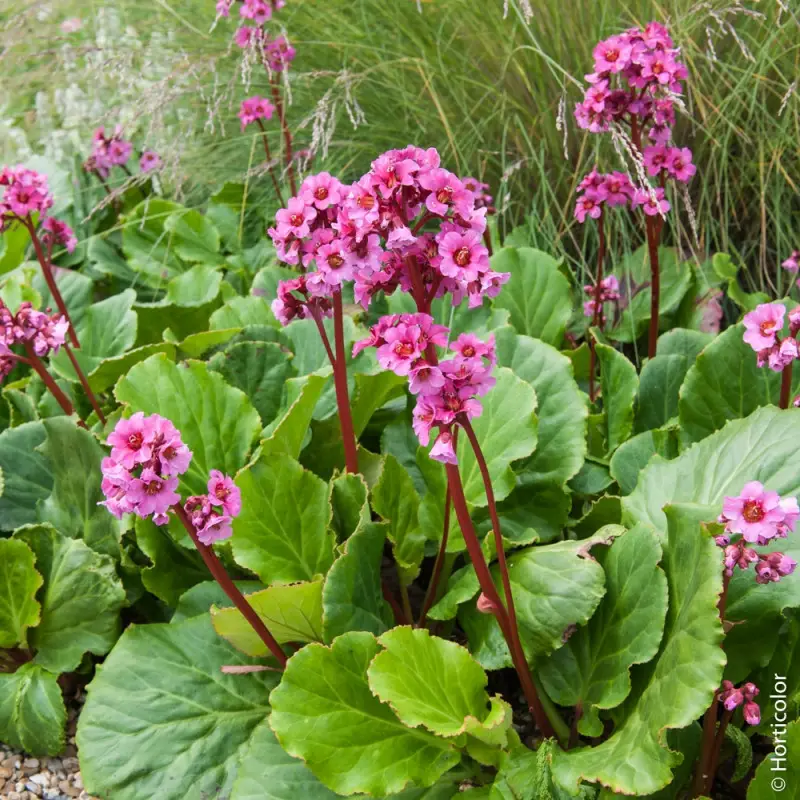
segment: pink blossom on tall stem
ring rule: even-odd
[[[743,712],[745,720],[749,725],[759,725],[761,717],[759,707],[755,701],[755,697],[759,694],[759,689],[751,682],[746,682],[737,689],[731,681],[725,680],[722,684],[719,698],[727,711],[733,711],[738,707],[743,706]]]
[[[724,500],[721,521],[725,521],[726,531],[733,533],[741,533],[747,542],[762,544],[777,536],[786,535],[784,526],[786,519],[786,513],[781,505],[781,499],[777,492],[767,491],[759,481],[751,481],[744,486],[740,494],[734,497],[727,496]],[[793,521],[789,531],[795,526]]]
[[[676,148],[670,148],[666,168],[668,173],[677,180],[686,184],[696,172],[696,167],[692,162],[692,151],[688,148]]]
[[[780,265],[789,272],[796,273],[800,267],[800,250],[793,250],[789,257],[784,260]]]
[[[144,173],[151,172],[161,169],[163,165],[163,161],[158,154],[151,150],[147,150],[142,153],[139,162],[140,171]]]
[[[458,464],[458,459],[454,448],[452,433],[448,430],[442,430],[439,434],[429,454],[432,459],[439,461],[443,463]]]
[[[744,320],[745,332],[743,338],[757,353],[767,350],[776,343],[776,337],[783,330],[786,308],[779,303],[759,304],[755,310],[745,315]]]
[[[56,244],[61,245],[66,249],[68,253],[73,253],[77,244],[77,239],[72,229],[64,222],[52,217],[46,217],[42,223],[41,227],[43,232],[42,236],[42,240],[46,245],[52,249]]]
[[[30,302],[22,302],[13,316],[0,299],[0,341],[7,349],[16,344],[29,345],[37,357],[43,358],[51,353],[56,353],[64,345],[69,326],[64,317],[41,312],[33,308]]]
[[[43,215],[53,204],[53,197],[50,192],[46,176],[22,166],[12,167],[5,166],[0,173],[0,188],[2,192],[0,199],[0,231],[4,230],[5,224],[15,218],[24,219],[33,214]]]
[[[254,96],[242,101],[238,115],[241,123],[241,130],[244,131],[247,126],[259,120],[270,120],[275,112],[275,106],[268,99],[258,96]]]
[[[253,20],[256,24],[263,25],[263,23],[269,20],[272,14],[272,6],[265,0],[243,0],[239,13],[242,18]]]
[[[296,51],[285,36],[282,35],[274,38],[266,37],[264,44],[264,50],[267,60],[267,65],[272,72],[280,73],[287,69],[294,59],[296,55]]]
[[[634,193],[632,201],[632,208],[636,208],[641,207],[644,212],[647,216],[663,216],[669,211],[671,207],[670,203],[666,200],[664,189],[660,187],[652,188],[646,189],[637,189]]]
[[[593,219],[598,219],[602,213],[602,198],[597,191],[589,190],[586,193],[578,198],[574,214],[579,223],[585,223],[587,216]]]

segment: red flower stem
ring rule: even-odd
[[[270,176],[271,177],[276,194],[281,207],[285,206],[284,200],[272,164],[272,159],[266,130],[261,119],[257,119],[256,121],[262,132],[262,139],[264,147],[266,159]]]
[[[235,585],[211,547],[204,544],[199,540],[194,526],[182,506],[178,503],[171,507],[189,534],[211,574],[235,606],[242,614],[266,646],[282,667],[286,666],[287,658],[280,646],[261,619],[239,590]]]
[[[603,271],[605,256],[605,239],[604,216],[601,210],[601,215],[597,220],[599,236],[598,261],[595,285],[595,305],[592,320],[592,327],[598,327],[601,321],[602,308],[599,302],[600,290],[601,283],[603,279]],[[596,396],[595,386],[596,352],[594,339],[590,334],[589,339],[590,354],[589,375],[589,393],[590,401],[594,402]]]
[[[318,309],[314,306],[312,302],[308,307],[316,324],[318,330],[330,362],[332,367],[336,370],[336,358],[331,347],[329,339],[326,332]]]
[[[389,604],[392,609],[395,619],[397,625],[405,625],[410,624],[410,621],[406,618],[404,613],[386,582],[382,581],[381,585],[383,597]]]
[[[293,196],[297,194],[293,162],[292,136],[287,123],[283,101],[279,88],[273,75],[270,79],[271,89],[274,103],[278,112],[284,139],[286,152],[285,155],[291,191]]]
[[[65,343],[64,347],[82,386],[89,400],[101,423],[105,426],[106,419],[94,394],[91,389],[87,379],[82,370],[69,345]]]
[[[646,217],[646,232],[651,274],[651,313],[648,344],[648,358],[654,358],[656,354],[659,324],[660,280],[660,272],[658,251],[659,239],[659,227],[657,221],[654,217]]]
[[[476,572],[482,591],[495,609],[495,616],[510,650],[511,656],[531,713],[543,736],[550,738],[556,735],[539,698],[516,631],[512,631],[508,615],[496,588],[483,554],[468,509],[457,465],[447,463],[446,468],[450,493],[454,509],[462,531],[469,555]]]
[[[708,775],[704,789],[704,793],[708,794],[711,790],[716,772],[718,767],[722,746],[724,742],[725,734],[726,729],[733,715],[733,710],[724,709],[715,738],[708,771]]]
[[[34,351],[30,343],[25,341],[24,345],[27,355],[27,361],[36,372],[45,384],[47,388],[59,404],[62,409],[67,416],[72,416],[75,412],[74,408],[70,400],[57,384],[47,370],[44,364]],[[78,424],[82,427],[86,428],[85,424],[82,420],[78,420]]]
[[[791,362],[782,370],[782,375],[779,406],[782,409],[787,409],[789,406],[792,381],[792,369],[793,363]]]
[[[346,359],[343,320],[343,307],[341,294],[340,290],[333,293],[334,319],[334,333],[336,353],[335,364],[333,365],[336,394],[345,458],[346,471],[352,473],[359,472],[356,438],[354,430],[348,392]]]
[[[409,273],[409,277],[412,284],[412,295],[414,299],[419,313],[430,314],[430,302],[427,297],[421,275],[419,271],[417,260],[413,255],[405,259],[405,263]]]
[[[493,250],[491,240],[491,234],[487,225],[483,233],[483,238],[484,244],[488,252],[489,257],[493,257]]]
[[[44,252],[31,218],[29,216],[22,220],[28,231],[38,259],[42,269],[43,275],[49,290],[58,307],[59,311],[66,319],[69,324],[69,336],[74,346],[79,349],[80,347],[79,341],[64,301],[53,275],[51,265]]]
[[[426,594],[417,627],[424,628],[426,624],[428,612],[437,598],[439,583],[441,578],[446,557],[446,551],[449,535],[451,504],[450,492],[448,487],[445,499],[443,533],[429,585]],[[454,450],[457,445],[455,436],[457,429],[454,434]]]
[[[412,233],[415,234],[423,227],[425,223],[434,218],[433,214],[429,212],[425,212],[416,224],[412,230]]]

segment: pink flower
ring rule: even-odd
[[[108,435],[107,442],[112,448],[111,456],[113,460],[129,470],[133,469],[137,465],[149,461],[152,455],[157,423],[155,416],[145,417],[144,412],[137,412],[128,419],[120,418],[113,432]]]
[[[134,505],[134,512],[142,518],[155,514],[166,514],[170,507],[180,501],[180,496],[175,490],[178,485],[178,477],[165,478],[158,474],[152,469],[146,468],[142,470],[141,478],[132,480],[128,488],[128,498]]]
[[[602,200],[600,194],[596,191],[592,190],[588,190],[585,194],[578,198],[574,214],[575,218],[581,223],[585,222],[587,216],[597,219],[602,215]]]
[[[598,73],[608,72],[615,73],[619,72],[627,66],[631,55],[631,46],[624,41],[621,37],[613,36],[604,41],[602,41],[594,48],[593,53],[595,68]]]
[[[670,158],[670,154],[671,150],[661,145],[648,146],[644,149],[643,158],[648,175],[655,176],[659,174],[662,170],[667,169]]]
[[[775,345],[770,349],[767,361],[769,368],[776,372],[780,372],[799,357],[797,341],[792,338],[785,338],[780,343]]]
[[[267,38],[265,45],[265,52],[270,70],[274,72],[281,72],[288,68],[289,64],[293,61],[296,55],[296,51],[284,36],[279,36],[273,39]]]
[[[451,433],[446,430],[442,430],[439,434],[429,454],[432,459],[445,463],[454,464],[458,464],[457,456],[453,446],[453,438]]]
[[[778,582],[781,578],[793,573],[796,567],[796,562],[791,558],[780,552],[773,552],[765,556],[761,555],[761,559],[755,568],[756,574],[756,582],[760,584],[766,584],[772,582]]]
[[[755,726],[760,724],[761,717],[759,706],[754,702],[748,702],[744,704],[743,711],[744,720],[750,725]]]
[[[231,5],[233,4],[234,0],[217,0],[216,7],[216,12],[218,16],[223,17],[229,17]]]
[[[759,304],[755,310],[745,315],[744,322],[746,330],[743,336],[744,341],[750,345],[757,353],[771,348],[776,342],[776,336],[783,329],[785,313],[785,307],[780,303]]]
[[[63,245],[69,254],[74,251],[77,244],[77,240],[72,229],[65,223],[52,217],[47,217],[42,224],[43,234],[43,241],[51,246],[58,244]]]
[[[782,262],[781,266],[785,269],[791,272],[796,273],[800,267],[800,250],[793,250],[790,256]]]
[[[420,359],[409,372],[409,389],[412,394],[431,394],[444,385],[445,379],[439,367],[429,364],[425,359]]]
[[[46,176],[20,165],[14,168],[6,166],[0,172],[0,188],[4,188],[0,210],[0,216],[10,214],[23,218],[35,213],[44,214],[53,204],[53,198],[50,193]]]
[[[488,251],[481,241],[480,235],[475,232],[459,233],[453,231],[445,234],[438,240],[439,254],[442,260],[439,269],[443,275],[468,281],[474,280],[483,272],[489,269]]]
[[[483,342],[473,334],[465,333],[460,335],[455,341],[450,344],[450,349],[467,359],[485,357],[492,363],[496,363],[494,335],[492,334],[487,342]]]
[[[419,326],[400,323],[385,332],[384,337],[385,343],[377,349],[377,359],[381,366],[394,372],[399,375],[408,375],[414,362],[421,356],[425,346],[420,344],[421,332]]]
[[[634,194],[632,205],[633,209],[641,206],[645,214],[649,216],[665,215],[671,208],[670,204],[665,198],[665,193],[661,186],[647,190],[637,189]]]
[[[413,412],[412,427],[419,440],[422,445],[427,447],[429,443],[431,430],[434,425],[437,409],[430,399],[424,395],[420,394],[417,398],[416,404]]]
[[[239,13],[242,18],[253,20],[256,24],[260,25],[269,20],[272,14],[272,9],[269,3],[264,0],[244,0],[244,1]]]
[[[319,247],[316,253],[317,272],[307,277],[307,284],[309,291],[312,295],[326,295],[341,287],[343,281],[352,280],[354,275],[352,261],[343,241],[339,239],[333,239],[332,241]]]
[[[231,537],[233,533],[231,524],[232,520],[228,515],[219,515],[213,512],[207,517],[202,526],[196,530],[199,541],[205,545],[210,546],[217,542]]]
[[[481,592],[477,600],[477,609],[480,613],[489,614],[493,614],[497,609],[496,605],[482,592]]]
[[[242,49],[246,49],[249,47],[258,43],[262,40],[263,36],[261,29],[247,26],[242,26],[236,30],[234,38],[235,44]]]
[[[208,483],[208,497],[211,505],[222,506],[224,514],[231,518],[237,517],[241,510],[241,492],[230,477],[217,470],[212,470]]]
[[[160,169],[163,165],[162,159],[153,150],[147,150],[141,154],[139,163],[140,171],[144,173],[154,171]]]
[[[615,172],[606,175],[602,185],[604,198],[604,202],[610,206],[617,206],[626,205],[632,197],[634,192],[634,188],[629,178],[623,172]]]
[[[99,504],[104,505],[116,518],[121,519],[124,514],[132,512],[133,504],[128,497],[128,489],[133,479],[131,473],[112,458],[106,457],[101,461],[102,476],[101,489],[107,499]]]
[[[419,169],[418,163],[409,158],[403,158],[400,151],[388,151],[372,162],[371,177],[372,185],[377,188],[382,196],[387,199],[393,195],[396,190],[403,186],[411,186],[414,182],[414,177]]]
[[[302,239],[310,234],[310,222],[316,217],[317,213],[313,207],[306,205],[301,197],[291,197],[288,202],[288,208],[279,210],[276,215],[276,220],[278,227],[278,234],[282,236],[289,234]]]
[[[327,172],[321,173],[307,177],[300,188],[299,193],[306,205],[313,206],[319,210],[325,210],[332,205],[336,206],[341,202],[344,196],[344,188],[341,183]]]
[[[692,151],[688,148],[670,148],[667,163],[667,169],[671,176],[684,183],[688,182],[696,172],[696,168],[692,161]]]
[[[425,202],[428,211],[439,216],[446,216],[452,207],[461,217],[468,217],[473,211],[475,200],[475,194],[468,190],[456,176],[447,170],[436,168],[420,176],[419,181],[420,186],[429,192]]]
[[[784,520],[785,514],[780,505],[781,498],[776,492],[766,491],[760,482],[753,481],[746,484],[738,497],[724,497],[722,514],[726,523],[726,530],[731,533],[741,533],[747,542],[762,544],[779,535],[778,527]]]
[[[267,99],[259,96],[254,96],[242,101],[238,115],[241,123],[241,130],[244,131],[247,126],[259,120],[271,120],[276,107]]]

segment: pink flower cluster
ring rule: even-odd
[[[189,497],[184,505],[184,509],[196,530],[198,538],[203,544],[210,546],[215,542],[228,538],[232,535],[232,521],[241,512],[241,492],[231,478],[216,470],[212,470],[207,486],[208,494]]]
[[[107,441],[112,448],[110,456],[104,459],[101,466],[103,475],[101,487],[106,499],[102,502],[115,517],[120,518],[127,513],[133,513],[142,518],[152,516],[156,525],[167,524],[169,507],[180,501],[180,496],[177,492],[178,476],[187,471],[193,454],[182,441],[180,433],[169,420],[157,414],[146,416],[140,411],[128,419],[120,419]]]
[[[696,167],[692,162],[692,151],[688,148],[669,147],[660,144],[646,147],[643,154],[644,165],[650,177],[665,175],[687,184],[696,172]]]
[[[55,245],[63,245],[68,253],[73,253],[77,244],[77,239],[72,229],[65,223],[53,217],[47,217],[42,224],[42,240],[51,252]]]
[[[766,491],[760,482],[753,481],[746,484],[738,497],[724,497],[723,511],[717,521],[725,524],[725,534],[716,537],[716,543],[724,549],[724,562],[725,574],[730,577],[737,566],[744,571],[755,561],[756,582],[764,584],[777,581],[795,571],[796,562],[784,554],[777,552],[759,554],[747,544],[765,545],[774,538],[786,538],[794,529],[800,514],[800,508],[795,498],[781,498],[776,492]],[[731,544],[731,534],[741,534],[742,538]]]
[[[581,223],[585,222],[587,216],[593,219],[597,219],[601,216],[604,205],[613,206],[626,206],[633,201],[636,190],[628,176],[621,172],[615,172],[608,174],[601,174],[595,169],[586,175],[578,186],[577,191],[579,195],[574,214],[577,220]]]
[[[233,39],[237,46],[243,49],[251,48],[258,51],[264,65],[271,72],[281,72],[287,69],[295,57],[296,52],[284,35],[272,37],[263,26],[271,19],[274,13],[284,7],[286,0],[243,0],[239,12],[241,18],[255,24],[239,26]],[[216,5],[217,17],[229,17],[233,0],[219,0]]]
[[[790,256],[782,262],[781,266],[785,269],[795,274],[800,268],[800,250],[793,250]]]
[[[290,264],[316,265],[316,270],[307,277],[307,290],[313,296],[328,297],[346,281],[353,281],[356,300],[366,308],[377,291],[391,294],[397,287],[413,294],[419,309],[427,309],[434,298],[451,292],[454,304],[467,297],[471,307],[480,305],[484,296],[495,296],[509,276],[490,270],[488,251],[482,242],[488,208],[479,204],[487,201],[481,184],[471,179],[472,190],[458,177],[441,167],[438,151],[411,146],[386,152],[373,162],[371,171],[349,187],[325,172],[308,177],[286,207],[276,214],[276,226],[269,230],[280,260]],[[423,227],[434,220],[439,230],[426,232]]]
[[[276,299],[272,301],[271,308],[274,315],[284,326],[289,324],[292,320],[317,317],[317,320],[332,314],[332,304],[330,299],[323,297],[311,296],[308,289],[306,276],[302,275],[297,278],[281,282],[278,286]]]
[[[35,213],[42,215],[53,205],[53,197],[50,192],[46,176],[19,165],[15,167],[4,166],[0,174],[0,187],[4,190],[0,200],[0,233],[4,230],[7,223],[16,219],[24,219]]]
[[[642,132],[647,129],[650,140],[663,144],[669,140],[675,120],[674,96],[682,93],[682,82],[689,75],[686,67],[678,61],[679,52],[664,26],[652,21],[644,29],[632,28],[598,43],[594,50],[594,72],[586,76],[589,86],[582,102],[576,105],[575,116],[579,126],[592,132],[605,132],[614,124],[628,124]]]
[[[779,335],[783,330],[786,313],[785,307],[779,303],[759,304],[756,309],[744,316],[745,332],[743,336],[744,341],[750,345],[757,354],[758,367],[767,366],[778,373],[800,356],[800,351],[795,337],[800,331],[800,307],[794,309],[788,313],[789,329],[789,336],[783,338]]]
[[[243,100],[238,115],[240,119],[242,132],[249,125],[259,120],[270,120],[276,108],[268,99],[256,96]]]
[[[158,154],[151,150],[147,150],[142,153],[139,162],[140,171],[144,173],[154,171],[159,169],[163,166],[163,162]]]
[[[743,713],[745,721],[750,725],[759,725],[761,718],[760,709],[754,699],[759,693],[759,689],[751,682],[747,682],[736,688],[732,682],[724,679],[718,698],[723,704],[726,710],[732,711],[743,704]]]
[[[385,316],[371,329],[369,338],[354,345],[354,356],[366,347],[377,347],[377,360],[383,367],[408,378],[410,391],[417,396],[413,417],[413,428],[421,444],[427,447],[434,426],[440,430],[430,453],[431,457],[445,463],[458,464],[454,444],[452,427],[462,417],[469,419],[479,416],[483,409],[476,397],[486,394],[496,383],[490,372],[496,363],[494,336],[485,343],[472,334],[462,334],[449,347],[456,353],[452,358],[439,362],[435,347],[446,347],[448,330],[445,326],[437,325],[429,315],[419,313]]]
[[[584,285],[584,291],[589,295],[590,299],[584,302],[584,313],[585,317],[594,318],[596,314],[601,325],[605,323],[604,307],[605,303],[618,301],[620,297],[618,279],[613,275],[609,275],[601,280],[599,285]]]
[[[57,352],[64,343],[69,327],[67,320],[61,316],[51,315],[35,310],[29,302],[23,302],[19,307],[16,314],[12,313],[0,298],[0,381],[6,377],[13,367],[16,360],[10,348],[18,344],[29,344],[36,355],[40,357]]]
[[[93,134],[91,155],[84,164],[84,169],[89,172],[96,172],[99,177],[103,179],[107,178],[113,166],[124,166],[130,158],[133,148],[132,143],[123,138],[121,126],[117,125],[112,135],[107,135],[103,127],[98,128]]]

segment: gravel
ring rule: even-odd
[[[84,790],[80,772],[75,741],[75,730],[77,722],[77,711],[72,707],[68,712],[67,735],[67,744],[60,756],[56,758],[32,757],[24,753],[15,751],[0,742],[0,800],[99,800],[90,795]]]

